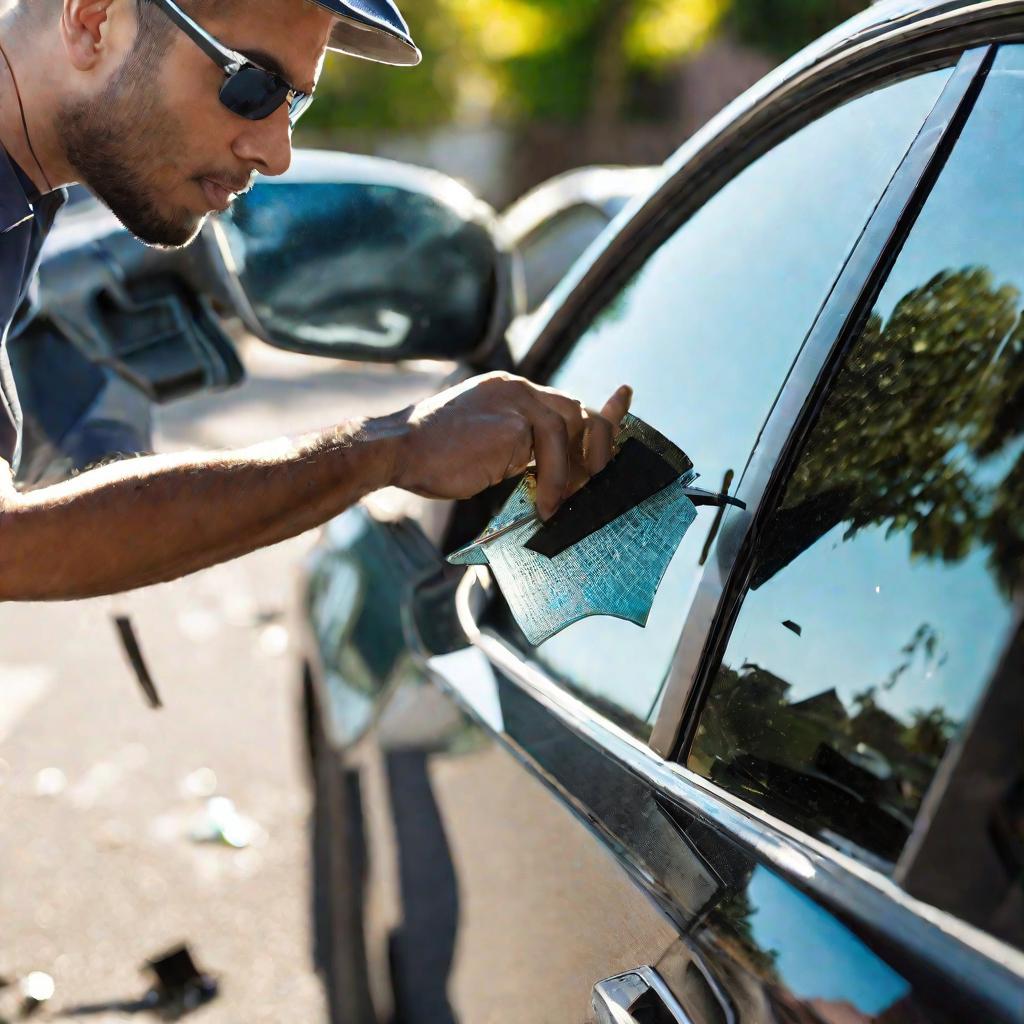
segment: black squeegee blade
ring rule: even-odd
[[[536,532],[524,546],[547,557],[553,557],[597,531],[677,480],[681,474],[667,460],[635,438],[629,438],[621,446],[614,458],[582,488],[563,503],[555,515]]]

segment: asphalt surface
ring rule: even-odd
[[[151,984],[144,963],[181,942],[219,983],[218,997],[186,1016],[193,1022],[318,1022],[326,1020],[321,986],[312,968],[309,839],[310,799],[300,730],[294,622],[297,565],[316,538],[313,533],[177,582],[113,598],[64,604],[0,606],[0,1021],[18,1021],[24,1008],[21,986],[33,971],[52,977],[55,991],[31,1019],[108,1022],[155,1019],[135,1005]],[[245,350],[251,380],[238,391],[177,404],[160,416],[162,449],[233,446],[320,426],[352,415],[390,410],[437,386],[437,376],[346,369],[329,361],[286,355],[252,342]],[[116,641],[113,615],[130,614],[166,707],[150,711]],[[231,844],[210,839],[218,827]],[[31,979],[46,994],[45,978]]]

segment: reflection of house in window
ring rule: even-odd
[[[839,697],[835,689],[833,688],[789,706],[791,710],[819,723],[834,733],[844,733],[848,731],[849,725],[849,718],[845,706]]]
[[[894,717],[871,701],[865,704],[851,721],[851,732],[856,741],[880,752],[891,762],[897,762],[903,759],[906,753],[903,744],[904,726]]]
[[[764,668],[755,664],[747,662],[742,665],[741,670],[744,701],[761,706],[780,705],[785,702],[786,695],[791,688],[791,684]]]

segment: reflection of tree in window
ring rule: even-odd
[[[885,325],[874,311],[836,379],[778,509],[767,526],[750,585],[755,591],[781,574],[829,532],[835,548],[873,529],[890,543],[903,536],[913,562],[955,565],[981,550],[1003,601],[1008,602],[1020,581],[1024,536],[1019,509],[1024,501],[1024,319],[1020,314],[1021,296],[1014,286],[997,284],[986,267],[945,270],[901,298]],[[948,657],[941,628],[924,621],[906,641],[890,674],[869,681],[845,704],[832,688],[800,701],[789,699],[790,682],[749,661],[720,668],[691,753],[691,766],[792,820],[795,812],[805,826],[837,832],[890,860],[898,854],[943,753],[959,724],[944,703],[894,712],[891,698],[913,666],[930,676]]]
[[[1012,286],[995,287],[987,269],[947,270],[901,300],[884,330],[874,313],[840,375],[774,521],[754,585],[759,585],[837,523],[847,522],[846,539],[868,525],[887,524],[890,531],[908,531],[915,555],[952,561],[962,558],[978,543],[990,547],[990,565],[1007,593],[1019,578],[1024,539],[1017,511],[1024,496],[1024,462],[1019,451],[1006,452],[1020,438],[1024,395],[1024,321],[1017,314],[1021,296]]]

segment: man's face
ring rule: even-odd
[[[83,183],[89,186],[133,234],[152,246],[180,247],[193,240],[210,212],[226,209],[234,195],[249,188],[255,174],[278,175],[290,167],[291,135],[286,104],[262,121],[250,121],[230,112],[218,99],[224,71],[185,35],[174,27],[170,48],[156,66],[143,66],[134,58],[145,49],[140,38],[98,94],[66,104],[61,113],[61,129],[67,155]],[[221,42],[269,70],[278,72],[296,88],[311,93],[319,77],[333,20],[325,10],[302,0],[244,0],[214,7],[215,14],[200,13],[196,19]]]

